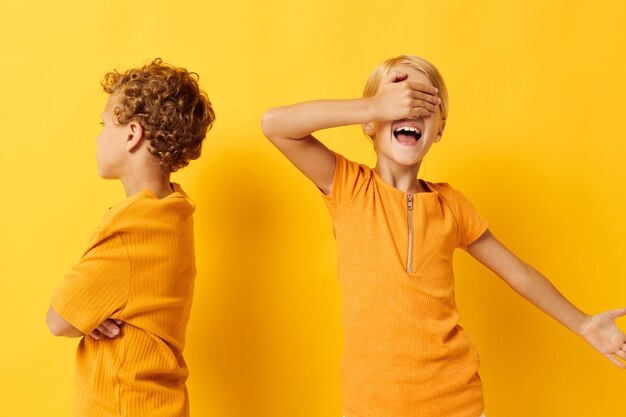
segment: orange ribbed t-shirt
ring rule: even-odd
[[[74,405],[74,415],[81,417],[136,417],[140,416],[185,417],[189,415],[189,402],[185,383],[188,376],[188,370],[182,354],[185,342],[185,330],[189,318],[196,270],[195,265],[192,215],[195,205],[177,184],[173,184],[174,192],[161,200],[150,190],[143,190],[110,209],[94,233],[84,254],[55,292],[51,304],[58,314],[82,332],[88,334],[107,318],[121,319],[124,323],[118,338],[95,340],[88,336],[81,340],[77,350],[76,363],[77,392]]]
[[[337,154],[332,193],[324,198],[332,218],[338,253],[338,274],[342,296],[342,318],[345,340],[341,371],[343,410],[345,417],[478,417],[484,410],[482,385],[478,375],[479,357],[469,336],[458,324],[459,316],[454,296],[453,255],[455,248],[464,249],[487,230],[488,224],[462,195],[448,185],[422,182],[430,192],[407,195],[383,181],[371,168],[350,161]]]

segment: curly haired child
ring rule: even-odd
[[[188,370],[182,354],[185,343],[185,331],[190,312],[195,274],[193,223],[194,204],[178,184],[170,183],[170,174],[200,156],[202,143],[215,118],[209,99],[199,86],[196,74],[164,63],[158,58],[148,65],[123,72],[108,72],[102,82],[103,89],[109,96],[102,115],[102,129],[95,142],[99,175],[106,179],[120,179],[128,198],[108,210],[92,236],[86,250],[54,293],[47,316],[48,327],[55,336],[81,337],[76,356],[76,374],[77,392],[74,404],[74,415],[94,417],[140,415],[182,417],[189,416],[189,403],[186,385]]]

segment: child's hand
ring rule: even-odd
[[[619,367],[626,370],[626,366],[615,357],[616,356],[626,361],[626,335],[616,326],[615,319],[626,315],[626,308],[622,309],[608,311],[591,316],[581,328],[580,334],[589,344]]]
[[[435,87],[419,83],[416,83],[407,81],[408,74],[401,72],[392,70],[380,85],[376,95],[372,97],[375,115],[374,120],[381,121],[390,121],[410,118],[427,117],[436,112],[441,100],[437,95],[438,91]]]
[[[94,330],[89,334],[93,339],[98,340],[103,336],[110,338],[116,338],[120,333],[120,326],[124,323],[120,320],[107,319],[102,323]]]

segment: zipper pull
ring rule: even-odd
[[[407,200],[408,206],[408,210],[412,210],[413,208],[413,194],[409,194],[408,196],[407,194],[408,202]]]

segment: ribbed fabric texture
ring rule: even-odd
[[[95,231],[83,256],[66,276],[62,284],[53,295],[52,306],[63,318],[87,335],[108,317],[123,320],[121,335],[113,339],[84,337],[78,347],[76,359],[77,394],[75,399],[74,414],[80,417],[185,417],[189,415],[189,403],[185,382],[189,373],[182,354],[185,342],[185,331],[191,308],[195,270],[193,223],[194,204],[177,184],[173,184],[174,192],[161,200],[150,190],[144,190],[130,197],[107,212],[100,226]]]
[[[385,182],[371,169],[336,155],[336,170],[331,195],[323,197],[332,216],[338,254],[338,273],[342,298],[342,319],[345,335],[344,353],[341,366],[343,412],[346,417],[479,417],[484,410],[482,384],[478,375],[479,357],[469,336],[458,324],[459,316],[454,297],[453,254],[456,247],[464,249],[487,230],[488,224],[462,195],[448,185],[423,182],[431,192],[414,194],[410,218],[408,196]],[[409,255],[409,221],[411,222],[412,251]],[[410,256],[411,272],[406,271]]]

